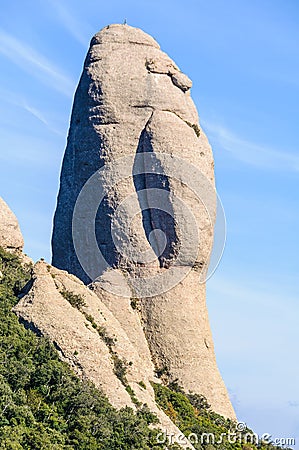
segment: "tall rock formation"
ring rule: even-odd
[[[186,390],[205,395],[215,411],[231,418],[235,417],[226,389],[217,367],[205,301],[205,277],[212,247],[216,205],[212,152],[206,137],[199,127],[197,112],[190,95],[191,81],[160,48],[156,41],[141,30],[124,25],[110,25],[94,36],[86,58],[83,71],[75,96],[67,145],[64,157],[52,239],[53,265],[79,277],[86,284],[90,283],[100,301],[120,324],[131,344],[139,354],[149,355],[147,344],[157,374],[166,382],[177,380]]]
[[[9,252],[20,254],[22,252],[24,245],[23,237],[16,217],[4,200],[0,196],[0,247]]]

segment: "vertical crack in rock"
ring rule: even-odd
[[[174,212],[172,206],[170,195],[170,187],[168,177],[163,173],[163,169],[161,163],[155,154],[152,145],[148,128],[154,113],[153,112],[145,127],[142,131],[140,137],[136,154],[141,155],[147,153],[151,153],[151,167],[146,167],[146,163],[143,158],[143,164],[142,173],[134,176],[134,182],[142,214],[142,221],[146,236],[158,259],[161,267],[167,268],[175,256],[178,240],[174,218]],[[159,197],[160,204],[160,208],[152,206],[149,196],[149,192],[154,192],[150,190],[155,190],[155,195]],[[166,191],[167,195],[160,195]],[[136,161],[133,168],[134,172]]]

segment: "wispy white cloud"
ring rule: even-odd
[[[49,130],[58,135],[62,136],[63,134],[62,132],[58,130],[54,127],[52,125],[49,121],[43,114],[41,111],[34,107],[30,105],[25,101],[22,101],[24,102],[18,106],[22,107],[24,109],[45,125]]]
[[[75,84],[74,80],[72,79],[43,55],[38,52],[33,48],[13,36],[0,28],[0,53],[17,65],[23,70],[27,72],[52,88],[60,92],[69,97],[71,97],[74,90]]]
[[[45,115],[42,111],[33,106],[26,100],[22,94],[12,92],[5,90],[0,89],[0,99],[9,104],[15,106],[24,110],[33,116],[39,121],[44,124],[47,129],[55,134],[60,135],[64,135],[64,133],[58,130]]]
[[[42,112],[32,106],[31,106],[24,101],[22,106],[25,110],[31,114],[37,119],[41,122],[47,127],[50,128],[49,122],[47,120],[42,113]]]
[[[87,46],[89,41],[92,34],[92,30],[90,26],[83,21],[82,18],[78,19],[65,5],[60,2],[56,0],[50,0],[50,5],[55,11],[56,18],[61,22],[66,30],[81,44],[85,47]]]
[[[273,149],[260,144],[243,139],[235,134],[224,126],[214,123],[206,122],[202,121],[203,126],[209,134],[220,147],[228,151],[235,158],[243,162],[257,167],[262,169],[273,170],[299,171],[299,154],[295,154],[287,151]]]
[[[256,274],[253,271],[251,274],[247,274],[247,278],[242,280],[236,272],[234,280],[224,278],[223,276],[212,277],[208,283],[208,287],[213,293],[218,295],[221,298],[225,297],[233,302],[237,300],[239,304],[243,303],[243,305],[250,304],[251,307],[258,306],[263,307],[269,311],[269,315],[273,314],[271,309],[276,308],[276,313],[278,310],[280,315],[279,319],[288,313],[286,306],[298,308],[297,294],[298,290],[297,278],[291,275],[281,278],[280,281],[284,289],[278,290],[273,282],[266,278],[262,282],[260,273]],[[284,283],[290,283],[289,291]]]

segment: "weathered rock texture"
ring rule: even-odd
[[[0,196],[0,246],[4,249],[9,252],[21,254],[23,249],[24,245],[23,237],[16,217],[4,200]]]
[[[196,164],[209,179],[213,181],[213,160],[210,148],[203,133],[198,137],[192,125],[198,124],[198,116],[189,91],[192,82],[181,73],[173,61],[161,50],[155,40],[140,30],[128,26],[112,25],[94,36],[84,66],[83,72],[75,96],[67,147],[64,155],[52,242],[54,265],[75,274],[86,282],[90,281],[79,263],[73,247],[72,236],[72,215],[78,195],[85,183],[95,171],[104,165],[121,157],[142,152],[160,152],[183,157],[188,161]],[[125,180],[109,193],[99,210],[96,221],[96,229],[99,247],[109,263],[113,266],[118,266],[123,262],[111,238],[111,217],[117,205],[131,194],[136,195],[136,190],[143,189],[144,182],[141,176],[136,179]],[[137,248],[150,249],[147,237],[150,219],[146,219],[144,226],[141,220],[135,221],[131,237]],[[168,228],[167,252],[163,259],[170,259],[172,242],[176,242],[175,233]],[[165,214],[159,217],[155,212],[155,226],[165,223]],[[205,247],[210,250],[211,236]],[[158,180],[155,180],[154,185],[159,185]],[[105,180],[108,187],[110,180]]]
[[[150,357],[158,373],[163,374],[165,381],[177,380],[185,389],[205,395],[215,411],[231,418],[236,418],[216,363],[205,300],[205,286],[200,283],[200,275],[207,267],[213,239],[213,225],[215,218],[215,193],[209,197],[210,215],[183,178],[167,176],[168,167],[161,156],[180,157],[200,171],[212,187],[214,182],[213,156],[207,139],[199,127],[197,111],[190,96],[191,81],[161,49],[155,40],[140,30],[124,25],[110,25],[94,36],[86,58],[82,75],[75,96],[67,146],[64,157],[52,240],[53,265],[77,276],[87,284],[92,281],[80,264],[74,248],[72,233],[72,221],[76,200],[86,181],[102,166],[111,164],[118,172],[117,159],[132,155],[129,170],[132,175],[137,155],[151,154],[154,166],[161,169],[162,173],[140,174],[114,182],[114,174],[103,176],[99,183],[108,190],[95,218],[95,231],[98,246],[111,268],[103,274],[99,268],[97,282],[93,284],[99,302],[108,309],[130,341],[131,349],[145,361],[144,366],[151,368]],[[171,289],[160,294],[138,295],[130,281],[157,275],[166,276],[175,265],[189,268],[189,274]],[[118,234],[124,253],[117,249],[111,235],[113,218],[119,205],[129,197],[139,204],[139,212],[127,228],[126,221],[131,209],[123,203],[123,214],[117,217]],[[148,207],[148,196],[142,195],[144,190],[158,189],[166,195],[168,210]],[[195,221],[201,237],[198,245],[189,229],[186,207]],[[116,283],[123,278],[130,280],[123,289],[121,280],[119,296],[106,292],[107,283]],[[159,228],[164,234],[165,244],[152,241],[152,232]],[[145,262],[133,256],[142,252],[152,256]],[[85,236],[86,258],[91,250]],[[190,170],[190,183],[195,182],[196,175]],[[176,195],[182,200],[183,206],[173,200]],[[131,305],[129,297],[134,298],[135,310]],[[190,258],[195,246],[196,258]],[[185,251],[178,257],[181,247]],[[44,323],[45,330],[51,326]],[[82,221],[86,218],[83,210]]]
[[[130,318],[129,306],[125,304],[119,305],[132,327],[128,335],[121,324],[113,315],[97,295],[88,288],[76,277],[40,261],[34,266],[32,279],[24,290],[24,295],[13,310],[24,324],[38,334],[49,337],[58,351],[62,360],[66,361],[78,375],[91,381],[107,395],[112,405],[118,408],[129,406],[135,410],[135,405],[126,387],[130,386],[140,404],[147,404],[151,411],[155,413],[159,420],[158,427],[168,434],[172,434],[178,438],[182,446],[193,449],[192,445],[185,439],[181,438],[182,434],[163,411],[158,408],[155,402],[151,381],[159,382],[154,375],[154,368],[146,348],[144,336],[140,335],[141,324],[134,330],[139,320],[137,316]],[[72,305],[67,299],[71,295],[85,303],[78,308]],[[121,360],[126,369],[126,374],[121,377],[118,365]]]

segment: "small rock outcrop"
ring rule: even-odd
[[[24,246],[24,242],[22,234],[16,217],[4,200],[0,196],[0,246],[7,251],[13,253],[21,254]]]
[[[75,96],[67,145],[63,161],[52,239],[53,265],[78,277],[86,284],[90,283],[100,302],[109,310],[129,340],[136,353],[145,358],[145,368],[152,364],[165,382],[178,381],[186,390],[205,395],[214,410],[234,420],[235,414],[216,363],[205,298],[205,276],[209,263],[213,240],[213,230],[216,213],[216,195],[214,187],[214,165],[212,152],[206,136],[200,128],[196,109],[190,95],[191,81],[161,49],[156,41],[141,30],[124,25],[109,25],[93,37],[84,65],[83,71]]]

